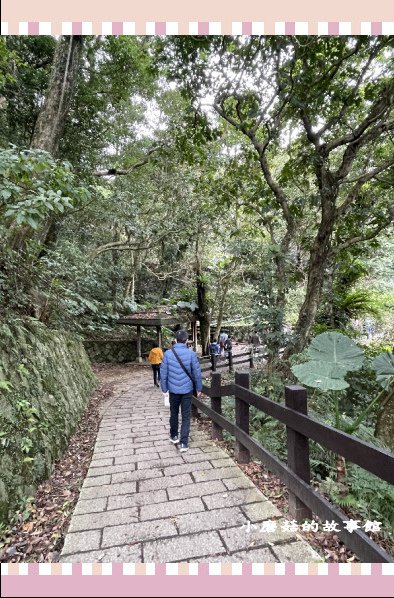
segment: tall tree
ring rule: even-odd
[[[288,279],[287,262],[299,228],[307,214],[313,236],[308,241],[309,260],[305,298],[301,307],[292,343],[287,350],[287,355],[294,351],[301,351],[307,342],[317,311],[326,268],[333,256],[347,247],[369,240],[391,225],[394,217],[394,209],[387,195],[381,193],[380,177],[384,172],[389,180],[393,172],[394,156],[390,134],[394,127],[393,38],[338,38],[252,37],[247,39],[224,37],[198,39],[174,38],[169,48],[161,48],[166,66],[181,83],[192,101],[195,110],[203,113],[209,98],[214,97],[212,105],[214,112],[249,142],[255,153],[264,181],[269,190],[268,205],[272,205],[281,213],[284,226],[283,232],[276,231],[278,251],[275,257],[277,279],[282,281],[277,297],[281,308],[285,302]],[[309,181],[309,187],[300,203],[293,193],[293,178]],[[371,219],[371,212],[362,208],[367,188],[369,196],[379,202],[379,214]],[[341,225],[346,219],[348,223],[352,218],[358,220],[359,234]],[[275,163],[275,156],[286,148],[287,157],[282,164]],[[262,216],[263,225],[269,228],[270,222]]]
[[[59,144],[64,132],[67,117],[69,112],[72,99],[76,89],[83,46],[83,36],[63,36],[59,40],[56,48],[48,90],[36,123],[31,143],[31,148],[43,149],[56,156],[58,152]]]

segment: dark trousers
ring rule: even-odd
[[[157,385],[160,381],[160,365],[162,364],[152,364],[153,376],[154,380],[154,384]]]
[[[178,394],[170,393],[170,434],[172,438],[178,436],[179,420],[179,408],[181,408],[182,419],[180,437],[180,442],[188,447],[188,440],[190,429],[191,411],[192,397],[191,393],[185,394]]]

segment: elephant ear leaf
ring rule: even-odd
[[[296,365],[291,368],[292,371],[301,383],[314,388],[319,388],[324,391],[331,390],[341,390],[348,388],[349,384],[344,380],[347,370],[340,365],[322,361],[314,360],[302,364]]]
[[[315,337],[312,341],[308,350],[309,359],[327,363],[328,364],[342,366],[347,372],[357,370],[361,368],[364,360],[363,352],[350,338],[339,333],[331,332],[325,332]]]
[[[377,375],[377,379],[383,388],[387,389],[394,378],[394,357],[393,353],[389,352],[384,352],[374,358],[372,362],[372,366],[375,371]]]

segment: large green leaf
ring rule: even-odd
[[[343,379],[347,372],[345,368],[337,364],[315,360],[301,364],[293,366],[291,369],[301,383],[311,387],[323,389],[323,391],[332,390],[342,390],[348,387],[350,385]]]
[[[339,365],[347,371],[354,371],[360,369],[363,363],[364,359],[362,350],[348,337],[339,333],[333,332],[326,332],[314,337],[308,350],[308,354],[311,360],[315,360]]]
[[[394,378],[394,357],[393,353],[389,352],[384,352],[374,358],[372,362],[372,366],[375,371],[377,375],[377,379],[383,388],[387,389]]]

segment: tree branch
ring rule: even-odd
[[[355,184],[349,193],[345,201],[337,208],[336,213],[337,217],[341,217],[346,213],[348,209],[356,199],[362,187],[366,182],[375,178],[377,174],[384,171],[388,168],[394,164],[394,156],[393,156],[370,171],[351,180],[347,181],[349,183],[355,183]]]
[[[93,174],[98,177],[106,176],[127,175],[138,168],[142,167],[150,161],[152,154],[162,148],[164,146],[155,146],[148,151],[143,159],[130,166],[129,168],[120,170],[118,169],[112,168],[105,170],[97,171]]]
[[[356,244],[364,241],[371,240],[377,236],[381,231],[390,226],[394,221],[394,209],[389,214],[388,218],[383,222],[368,232],[362,235],[357,235],[348,239],[336,247],[332,249],[331,253],[331,257],[335,257],[337,255],[343,250]]]
[[[176,231],[167,230],[166,233],[159,237],[155,238],[152,242],[145,245],[132,245],[131,243],[123,241],[116,241],[105,244],[99,247],[92,251],[90,255],[90,259],[93,260],[97,258],[101,254],[108,251],[117,250],[121,250],[140,251],[149,249],[158,244],[165,238],[169,235]]]
[[[379,98],[372,107],[369,113],[353,132],[342,136],[327,143],[322,146],[325,155],[327,155],[336,148],[348,144],[353,144],[359,141],[362,136],[372,124],[379,120],[393,105],[394,97],[394,82],[391,82],[382,92]],[[379,123],[375,129],[378,129],[387,123]]]

